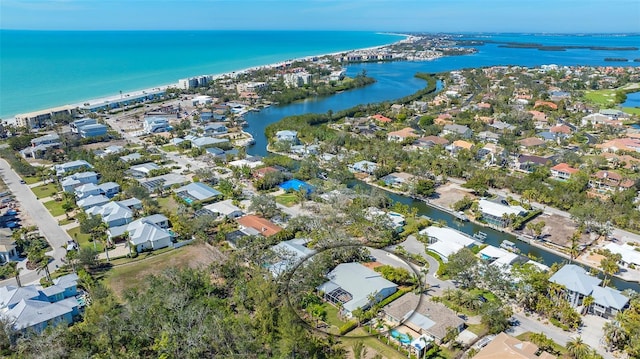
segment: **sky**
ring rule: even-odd
[[[61,30],[331,30],[455,32],[536,32],[569,33],[605,33],[640,32],[640,1],[635,0],[347,0],[0,0],[0,29]]]

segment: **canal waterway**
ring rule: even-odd
[[[263,156],[268,155],[266,148],[267,140],[264,134],[268,125],[288,116],[310,113],[325,113],[330,110],[337,112],[361,104],[389,101],[409,95],[425,87],[425,81],[413,77],[418,72],[426,72],[430,73],[453,70],[471,66],[468,56],[458,56],[445,58],[430,62],[407,62],[371,63],[352,65],[347,67],[347,75],[353,76],[365,70],[367,75],[377,79],[376,83],[365,87],[344,92],[327,97],[311,99],[282,106],[273,106],[260,111],[247,114],[245,118],[250,126],[245,130],[252,134],[255,140],[255,144],[247,149],[249,154]],[[437,221],[442,220],[446,222],[448,226],[471,235],[479,231],[486,233],[487,237],[485,243],[497,246],[504,240],[514,242],[524,255],[529,254],[539,259],[545,264],[549,266],[554,263],[566,263],[567,259],[524,242],[518,240],[512,235],[470,222],[460,222],[451,214],[429,206],[425,202],[413,199],[409,197],[388,192],[389,199],[417,208],[419,215],[427,216]],[[612,285],[621,290],[630,289],[640,292],[640,283],[627,282],[618,278],[612,278]]]

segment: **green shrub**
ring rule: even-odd
[[[346,323],[342,325],[339,329],[340,336],[341,335],[343,335],[349,332],[357,327],[357,322],[353,320],[351,320]]]

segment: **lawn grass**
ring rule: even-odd
[[[168,152],[174,152],[178,151],[178,150],[177,146],[173,145],[164,145],[166,146],[162,146],[162,150]]]
[[[84,248],[89,248],[94,249],[94,243],[90,240],[92,235],[79,232],[81,227],[76,227],[68,230],[67,232],[72,239],[76,240],[81,248],[86,247]],[[95,249],[100,252],[104,250],[101,242],[97,241],[95,244]]]
[[[65,210],[62,207],[64,203],[63,201],[59,201],[51,200],[52,201],[45,202],[44,205],[54,217],[60,216],[65,214]]]
[[[327,313],[326,320],[327,324],[334,326],[339,327],[346,323],[345,321],[341,320],[339,315],[338,312],[338,308],[334,306],[324,302],[323,306]]]
[[[467,329],[480,337],[482,337],[488,333],[488,330],[485,324],[468,324]]]
[[[38,199],[49,197],[53,196],[58,193],[58,189],[56,185],[52,183],[48,184],[39,186],[31,188],[31,189]]]
[[[74,222],[74,219],[72,218],[66,218],[62,220],[61,220],[58,222],[60,226],[64,225],[69,224]]]
[[[622,111],[629,114],[640,115],[640,108],[636,107],[624,107],[623,106]]]
[[[178,203],[176,201],[173,197],[173,196],[168,195],[170,196],[156,198],[157,201],[160,207],[167,209],[170,213],[176,212],[179,207]]]
[[[290,207],[294,205],[297,201],[298,196],[294,193],[293,192],[289,193],[285,193],[276,197],[276,202],[288,207]]]
[[[42,180],[41,177],[37,176],[22,176],[22,178],[25,182],[27,184],[33,184],[41,181]]]
[[[616,104],[615,99],[615,95],[617,91],[616,89],[605,89],[601,90],[594,90],[585,92],[585,98],[591,102],[600,106],[610,106]]]
[[[381,336],[381,340],[367,332],[364,328],[360,327],[350,332],[350,336],[342,337],[342,339],[346,347],[350,349],[357,341],[362,341],[365,346],[376,352],[385,358],[399,359],[406,358],[406,356],[397,351],[393,346],[386,344],[386,340],[382,334]]]

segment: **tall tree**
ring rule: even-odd
[[[568,341],[566,346],[567,352],[571,358],[576,359],[586,359],[590,353],[590,348],[583,340],[579,335],[578,337],[572,338]]]

